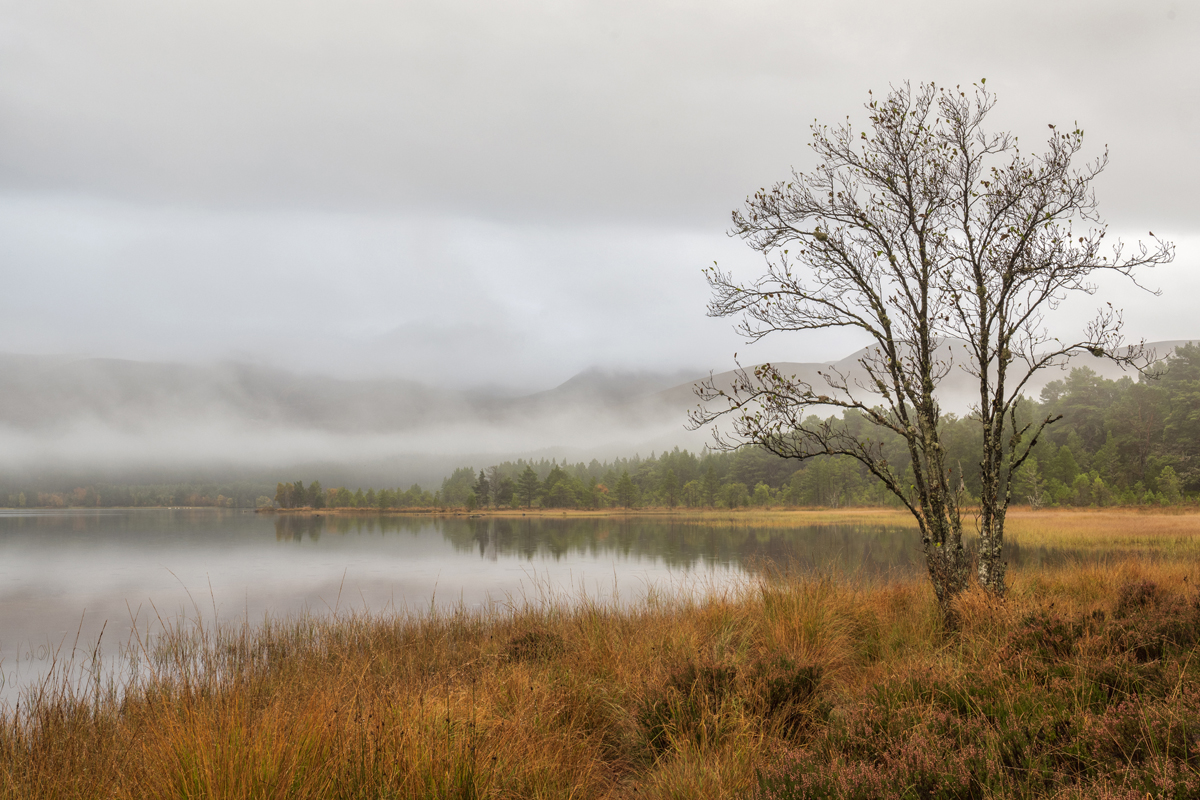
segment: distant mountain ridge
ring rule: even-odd
[[[203,365],[96,358],[0,354],[0,424],[26,430],[43,429],[81,419],[134,431],[160,419],[236,419],[250,424],[281,428],[314,428],[336,432],[378,432],[406,430],[471,418],[492,424],[573,408],[585,413],[605,412],[633,421],[643,414],[653,418],[672,413],[680,415],[697,403],[692,387],[703,377],[684,370],[669,372],[586,369],[554,388],[516,397],[477,390],[453,390],[397,378],[349,380],[294,373],[278,369],[235,362]],[[826,384],[819,372],[834,368],[852,379],[865,377],[857,361],[868,351],[864,349],[832,362],[775,362],[777,369],[823,389]],[[971,377],[954,367],[938,389],[945,409],[963,414],[978,390]],[[1113,380],[1129,373],[1107,360],[1082,353],[1071,360],[1071,367],[1085,366]],[[1035,398],[1046,383],[1065,376],[1065,371],[1044,370],[1026,392]],[[1161,357],[1190,340],[1172,340],[1148,344]],[[731,383],[733,370],[714,376],[718,383]]]
[[[271,427],[310,428],[341,432],[395,431],[457,421],[466,417],[499,424],[509,417],[555,411],[565,404],[593,411],[603,407],[620,413],[627,404],[679,384],[695,373],[689,371],[663,372],[589,369],[548,390],[516,397],[477,390],[452,390],[397,378],[349,380],[293,373],[278,369],[233,362],[203,365],[96,358],[0,354],[0,424],[27,430],[43,429],[82,419],[132,431],[163,418],[230,419]]]
[[[143,469],[212,466],[279,468],[291,464],[343,465],[355,469],[374,463],[401,482],[404,461],[467,457],[495,461],[540,454],[580,460],[646,454],[676,446],[697,449],[709,441],[709,431],[686,430],[686,412],[698,405],[693,386],[702,377],[686,371],[585,370],[554,388],[517,397],[486,390],[456,390],[400,379],[343,380],[239,363],[193,365],[97,358],[0,354],[0,469]],[[818,372],[832,367],[851,377],[861,376],[861,350],[838,361],[776,363],[779,369],[821,389],[826,386]],[[978,391],[969,375],[955,368],[939,388],[943,411],[965,415]],[[1084,354],[1073,359],[1070,366],[1086,366],[1111,379],[1124,374],[1110,362]],[[1048,369],[1025,392],[1035,398],[1045,384],[1068,373]],[[1150,344],[1162,357],[1187,339]],[[730,384],[733,371],[713,376],[718,383]]]

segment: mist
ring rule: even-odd
[[[684,429],[685,407],[691,399],[691,373],[587,371],[549,391],[515,395],[488,389],[461,390],[394,379],[337,379],[237,363],[198,366],[177,363],[0,355],[6,382],[0,389],[0,468],[13,482],[23,475],[42,481],[56,475],[59,483],[100,481],[134,483],[240,478],[268,483],[285,477],[334,478],[371,485],[435,484],[455,467],[529,457],[581,460],[604,459],[678,446],[702,447],[702,435]]]
[[[267,487],[281,480],[319,480],[326,485],[435,487],[454,469],[467,465],[475,469],[520,458],[575,463],[648,455],[677,447],[698,452],[713,444],[713,430],[729,431],[729,420],[695,430],[687,415],[700,404],[694,388],[709,375],[683,370],[673,372],[588,370],[547,391],[519,395],[490,388],[464,390],[389,378],[346,379],[299,373],[237,362],[200,366],[179,363],[0,355],[5,382],[0,388],[0,480],[13,487],[33,483],[62,490],[94,483],[148,484],[244,481]],[[836,360],[774,363],[778,370],[834,395],[822,374],[842,373],[851,384],[871,385],[858,361],[866,351],[858,350]],[[969,415],[979,392],[970,375],[954,363],[955,342],[946,341],[939,355],[950,366],[937,391],[943,413]],[[1034,399],[1047,382],[1064,378],[1068,369],[1084,367],[1110,379],[1138,377],[1107,360],[1084,353],[1073,356],[1063,368],[1042,370],[1024,389]],[[1165,359],[1182,340],[1148,343],[1148,349]],[[736,373],[728,371],[711,376],[717,386],[732,387]],[[869,404],[882,399],[861,391],[855,397]],[[838,413],[838,409],[813,407],[817,415]]]

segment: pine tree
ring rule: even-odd
[[[519,495],[524,501],[527,508],[531,507],[532,501],[536,496],[541,487],[541,483],[531,466],[527,464],[524,470],[519,477],[517,483],[517,490]]]
[[[489,497],[491,493],[491,489],[488,478],[486,476],[485,471],[481,469],[477,480],[473,488],[478,504],[484,507],[488,506]]]
[[[618,480],[615,489],[615,493],[618,505],[628,509],[633,506],[636,496],[636,489],[628,471],[623,471],[621,476]]]

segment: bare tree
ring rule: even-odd
[[[1077,339],[1063,341],[1050,335],[1046,315],[1071,293],[1095,293],[1094,274],[1112,271],[1135,280],[1136,271],[1172,260],[1173,246],[1150,235],[1153,246],[1105,247],[1105,226],[1097,216],[1092,182],[1107,164],[1107,153],[1077,169],[1070,164],[1083,144],[1083,131],[1052,132],[1042,155],[1024,156],[1012,134],[987,134],[982,125],[995,100],[981,82],[969,91],[907,84],[865,104],[871,125],[861,133],[846,124],[811,128],[818,167],[755,193],[733,217],[732,233],[765,255],[766,273],[747,285],[716,267],[705,271],[713,293],[708,315],[742,317],[737,329],[752,342],[775,332],[854,327],[874,341],[860,361],[861,374],[821,373],[827,387],[816,388],[767,364],[738,372],[733,386],[718,386],[711,378],[696,390],[703,402],[689,417],[696,427],[730,414],[733,436],[714,431],[719,447],[756,443],[781,456],[804,459],[819,454],[855,457],[897,497],[917,520],[930,578],[948,620],[953,598],[970,582],[970,567],[963,545],[962,475],[955,475],[941,446],[936,388],[952,368],[962,368],[978,380],[979,399],[972,416],[982,426],[981,491],[977,520],[979,538],[978,579],[990,592],[1004,593],[1003,534],[1013,472],[1022,465],[1053,416],[1023,424],[1017,417],[1023,392],[1034,374],[1081,350],[1140,368],[1150,360],[1142,345],[1124,346],[1121,313],[1105,305]],[[859,412],[881,436],[856,435],[834,418],[819,420],[811,411],[818,409]],[[885,457],[884,441],[892,433],[902,441],[913,470],[910,477]]]

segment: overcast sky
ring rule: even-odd
[[[841,358],[861,343],[841,336],[783,338],[746,349],[724,320],[707,319],[701,268],[715,260],[750,277],[760,262],[726,233],[729,212],[756,188],[808,167],[808,124],[862,118],[866,94],[906,80],[969,83],[984,77],[1000,98],[990,125],[1018,133],[1026,150],[1045,137],[1047,123],[1082,124],[1093,156],[1108,144],[1112,164],[1097,186],[1102,212],[1115,232],[1132,238],[1151,230],[1178,243],[1177,262],[1147,280],[1167,291],[1155,299],[1116,285],[1108,296],[1126,307],[1130,334],[1152,340],[1200,337],[1194,302],[1200,293],[1200,81],[1200,8],[1185,2],[753,2],[540,2],[352,0],[0,0],[0,351],[199,361],[232,358],[345,376],[383,372],[463,385],[488,383],[547,388],[592,365],[640,369],[727,368],[736,349],[745,360]]]

